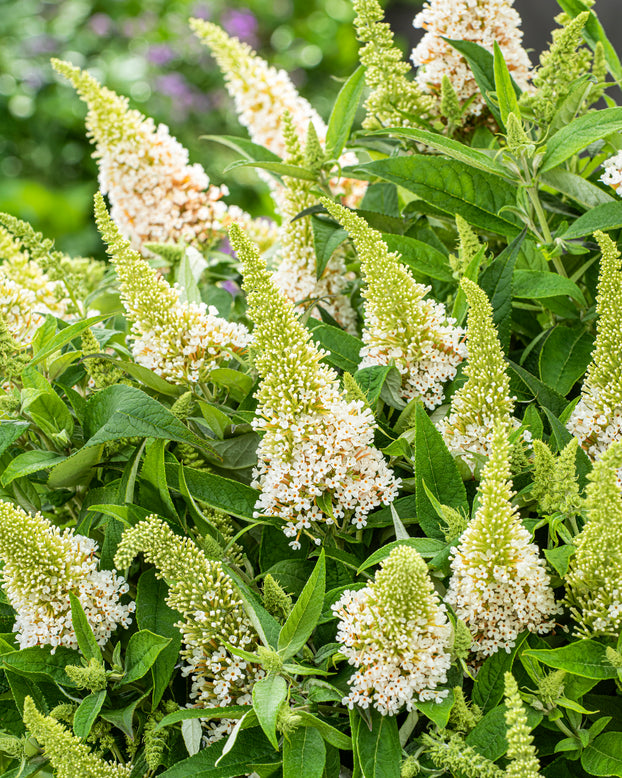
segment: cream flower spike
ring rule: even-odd
[[[103,647],[119,624],[126,628],[130,625],[134,604],[124,605],[119,602],[119,597],[130,589],[123,579],[111,570],[98,570],[97,544],[87,537],[77,534],[71,529],[60,530],[41,514],[31,515],[7,502],[0,502],[0,559],[4,564],[0,577],[9,602],[17,614],[14,629],[20,648],[41,645],[62,646],[77,649],[78,644],[71,620],[70,592],[79,599],[98,643]]]
[[[522,47],[521,19],[513,6],[515,0],[427,0],[423,8],[415,17],[413,25],[426,31],[422,39],[414,49],[410,58],[418,69],[416,80],[424,92],[440,95],[443,76],[447,76],[458,98],[463,105],[473,97],[465,112],[465,116],[480,116],[486,105],[470,68],[460,53],[442,38],[475,42],[492,53],[495,40],[500,47],[511,75],[522,90],[528,89],[531,65],[528,55]]]
[[[507,426],[498,422],[494,431],[492,451],[484,469],[479,490],[479,506],[456,547],[451,549],[452,576],[445,600],[469,629],[473,638],[472,650],[479,660],[500,650],[510,650],[519,634],[526,629],[541,635],[554,627],[550,617],[559,612],[544,563],[539,557],[538,546],[533,544],[516,508],[511,502],[513,495],[510,472],[510,450]]]
[[[295,218],[304,210],[317,204],[317,199],[311,192],[312,182],[293,178],[283,177],[285,187],[280,197],[282,224],[280,231],[280,248],[277,252],[278,268],[272,280],[288,299],[295,303],[302,312],[316,300],[340,326],[352,334],[356,334],[356,316],[349,299],[343,292],[347,281],[342,247],[335,250],[320,278],[317,278],[317,262],[311,217],[307,216]],[[309,132],[304,153],[289,113],[283,119],[283,130],[287,151],[285,162],[296,165],[304,164],[307,151],[314,140],[313,125],[309,125]],[[310,312],[313,317],[320,318],[320,313],[315,305]]]
[[[389,250],[380,233],[370,227],[363,218],[324,197],[322,202],[330,213],[349,233],[361,261],[361,269],[366,285],[362,292],[365,303],[365,321],[362,338],[365,345],[361,352],[360,368],[376,365],[395,365],[402,376],[401,397],[407,401],[420,397],[428,408],[432,409],[444,401],[443,384],[455,378],[457,367],[466,356],[463,329],[454,326],[455,321],[447,317],[445,306],[430,299],[424,299],[430,288],[416,282],[409,269],[399,262],[399,255]]]
[[[226,707],[232,705],[251,705],[253,684],[265,675],[263,669],[236,656],[227,649],[226,643],[246,651],[253,651],[259,646],[259,639],[245,612],[242,600],[233,581],[220,562],[207,559],[203,551],[196,546],[191,539],[175,535],[169,527],[154,514],[124,532],[115,555],[115,564],[121,569],[127,568],[138,554],[143,553],[145,560],[156,566],[156,576],[167,581],[170,587],[166,600],[169,606],[180,613],[182,618],[176,625],[181,631],[185,647],[181,653],[187,664],[182,673],[192,679],[191,699],[200,707]],[[235,720],[227,719],[209,725],[208,741],[213,743],[232,730]]]
[[[73,733],[51,716],[46,716],[40,713],[31,697],[27,696],[24,701],[23,714],[24,723],[32,736],[43,746],[45,755],[53,768],[56,778],[128,778],[132,772],[131,766],[127,766],[106,762],[94,753],[77,737]]]
[[[234,102],[240,123],[247,129],[253,142],[264,147],[283,159],[287,151],[281,128],[282,119],[286,112],[290,114],[300,142],[304,143],[309,124],[313,124],[320,142],[324,145],[328,127],[307,100],[300,96],[287,73],[270,65],[255,53],[249,45],[229,35],[216,24],[200,19],[190,19],[190,25],[200,39],[210,50],[224,76],[227,89]],[[335,177],[330,183],[334,195],[343,197],[345,203],[354,207],[359,203],[366,190],[367,182]],[[353,152],[345,152],[340,158],[339,162],[342,167],[358,163],[358,159]],[[270,177],[269,182],[275,188]]]
[[[441,700],[448,694],[447,690],[437,690],[437,686],[446,682],[446,675],[451,665],[450,646],[452,638],[452,628],[447,619],[446,610],[435,591],[425,563],[417,551],[410,546],[400,545],[393,549],[370,584],[359,591],[347,590],[332,608],[339,620],[336,639],[341,645],[341,651],[356,671],[349,681],[352,690],[342,703],[352,709],[356,705],[364,709],[373,706],[383,715],[395,715],[405,706],[408,711],[414,709],[418,701]]]
[[[120,281],[121,298],[129,319],[132,323],[133,353],[136,362],[152,370],[157,374],[176,383],[194,383],[208,379],[211,370],[247,348],[250,334],[243,325],[229,322],[217,315],[217,310],[202,303],[180,302],[180,293],[147,264],[122,236],[107,211],[102,195],[98,193],[95,197],[95,214],[98,227]]]
[[[451,453],[465,463],[474,474],[482,460],[491,454],[492,436],[496,424],[501,423],[506,426],[507,432],[521,424],[512,417],[515,398],[510,395],[510,386],[502,350],[493,320],[493,310],[485,292],[471,280],[464,277],[461,281],[461,288],[465,294],[469,305],[467,324],[467,362],[463,373],[468,376],[467,382],[453,395],[449,414],[437,425]]]
[[[336,372],[321,362],[324,353],[313,344],[310,334],[297,319],[293,305],[278,290],[256,248],[236,224],[230,228],[230,241],[243,266],[244,287],[248,295],[248,315],[255,325],[253,333],[253,354],[261,382],[257,394],[258,408],[253,427],[264,433],[258,449],[258,465],[254,472],[254,487],[262,491],[256,506],[256,514],[277,517],[283,521],[285,535],[293,539],[290,544],[295,549],[300,549],[300,537],[303,532],[320,544],[326,527],[339,522],[344,530],[350,524],[357,528],[365,527],[367,514],[381,504],[387,505],[396,497],[399,481],[394,478],[381,453],[373,445],[375,421],[371,412],[360,400],[346,401],[340,390]]]
[[[611,444],[622,440],[622,348],[620,340],[620,332],[622,328],[622,264],[620,252],[615,243],[605,232],[597,231],[595,235],[602,253],[596,305],[597,318],[595,343],[591,361],[581,391],[581,398],[569,418],[567,428],[577,439],[592,461],[597,460]],[[618,484],[622,489],[622,468],[618,473]]]
[[[599,635],[617,637],[622,629],[622,497],[620,493],[618,474],[622,465],[622,442],[615,442],[597,461],[588,477],[590,482],[587,488],[586,503],[588,521],[574,541],[577,550],[570,562],[570,568],[566,578],[567,601],[577,625],[576,633],[581,636]]]
[[[187,150],[171,135],[166,124],[156,126],[153,120],[130,108],[126,98],[103,86],[92,76],[69,63],[53,59],[52,64],[56,71],[68,79],[88,106],[86,121],[87,132],[96,148],[93,156],[98,160],[100,190],[110,198],[112,217],[135,248],[142,251],[145,243],[189,243],[199,247],[208,246],[225,234],[226,228],[233,220],[243,221],[251,232],[256,228],[258,239],[266,230],[267,221],[260,219],[255,227],[250,218],[236,206],[228,206],[222,198],[229,192],[226,188],[213,186],[201,165],[189,163]],[[275,235],[265,234],[264,238],[269,244]]]

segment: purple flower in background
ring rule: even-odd
[[[171,97],[174,105],[174,109],[179,118],[183,119],[192,111],[200,112],[205,111],[210,107],[210,102],[208,98],[196,89],[179,73],[174,72],[161,75],[156,81],[156,89],[164,95]]]
[[[157,66],[162,66],[166,65],[176,58],[177,54],[168,44],[155,44],[148,49],[147,58],[150,63]]]
[[[223,27],[230,35],[238,38],[254,47],[258,46],[257,30],[258,32],[258,23],[256,18],[250,10],[246,9],[229,9],[224,12],[221,19]]]
[[[107,14],[101,13],[94,13],[88,21],[88,25],[95,34],[100,37],[105,37],[109,35],[112,29],[113,25],[112,19]]]
[[[193,7],[190,16],[201,19],[207,20],[211,19],[212,15],[211,9],[206,3],[198,2]]]
[[[221,283],[221,287],[235,297],[240,291],[239,287],[233,280],[227,279]]]
[[[25,50],[31,55],[48,54],[56,52],[59,44],[56,38],[48,35],[38,35],[24,41]]]

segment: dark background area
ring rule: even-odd
[[[341,82],[356,68],[358,48],[353,32],[351,0],[191,0],[0,0],[0,208],[32,222],[37,229],[57,239],[58,247],[73,254],[101,254],[101,244],[92,223],[92,195],[96,188],[97,171],[84,130],[85,107],[70,88],[55,76],[48,61],[53,55],[89,69],[101,82],[130,98],[132,105],[159,122],[168,124],[172,132],[190,151],[192,160],[202,163],[215,184],[223,183],[225,167],[234,159],[233,153],[200,139],[205,134],[245,134],[236,119],[231,102],[223,88],[223,80],[208,52],[188,29],[188,16],[208,17],[248,43],[272,63],[287,70],[299,88],[326,119]],[[534,65],[549,40],[560,8],[556,0],[516,0],[515,7],[523,19],[524,41]],[[271,205],[267,192],[251,170],[239,170],[225,178],[233,201],[252,212],[268,213]],[[423,33],[411,26],[423,0],[384,2],[387,17],[406,58]],[[622,26],[619,21],[622,0],[597,0],[595,9],[616,49],[622,49]]]

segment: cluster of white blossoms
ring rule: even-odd
[[[234,102],[240,122],[249,132],[252,142],[265,147],[283,159],[287,151],[281,128],[283,116],[288,112],[302,144],[306,135],[309,123],[313,124],[321,145],[325,143],[327,126],[309,102],[300,96],[287,73],[272,66],[256,54],[248,44],[230,36],[216,24],[200,19],[191,19],[191,26],[200,39],[209,47],[224,76],[227,89]],[[365,194],[367,182],[338,176],[330,180],[331,190],[335,196],[340,196],[346,204],[355,207]],[[339,159],[340,167],[357,164],[359,158],[352,152],[344,152]]]
[[[510,387],[502,349],[493,320],[493,310],[486,293],[472,281],[462,277],[461,288],[466,296],[469,306],[467,325],[467,349],[468,357],[464,372],[468,377],[467,382],[453,395],[448,415],[437,425],[451,453],[462,461],[474,473],[479,469],[479,465],[491,454],[493,431],[498,423],[505,425],[507,433],[521,425],[512,415],[515,397],[510,396]]]
[[[622,151],[618,151],[617,153],[603,162],[603,166],[605,171],[599,180],[605,184],[611,186],[617,191],[622,182]]]
[[[418,45],[413,49],[411,57],[414,65],[418,67],[416,81],[424,91],[433,94],[440,94],[443,77],[447,76],[458,98],[463,105],[469,101],[465,111],[465,116],[479,116],[486,105],[471,70],[463,56],[443,38],[473,42],[492,52],[496,40],[501,50],[511,75],[522,91],[528,88],[531,66],[528,55],[521,45],[522,35],[520,18],[513,6],[514,0],[427,0],[421,12],[416,15],[413,25],[426,31]]]
[[[620,333],[622,326],[622,264],[619,251],[614,241],[605,233],[598,231],[594,233],[602,252],[596,307],[597,319],[597,334],[591,362],[587,370],[581,393],[581,397],[568,420],[567,428],[577,439],[592,461],[596,460],[615,442],[622,440],[622,349],[620,341]],[[618,484],[622,489],[622,468],[618,473]]]
[[[373,445],[375,422],[373,415],[360,399],[347,402],[341,393],[335,371],[320,362],[325,353],[313,345],[310,333],[298,321],[292,304],[278,291],[257,249],[235,224],[230,231],[230,240],[243,265],[244,287],[248,293],[249,317],[254,323],[253,352],[261,383],[257,392],[258,408],[253,426],[263,434],[257,453],[258,459],[253,486],[262,492],[256,506],[256,514],[277,517],[285,521],[284,531],[294,549],[300,548],[300,535],[304,532],[321,543],[322,525],[330,525],[343,520],[343,529],[349,521],[357,528],[365,527],[367,514],[381,504],[389,504],[397,495],[399,480],[395,479],[381,453]]]
[[[336,249],[318,279],[316,254],[311,216],[296,217],[304,210],[316,204],[317,199],[311,192],[314,183],[305,180],[283,177],[285,189],[279,198],[282,220],[280,231],[280,243],[276,258],[279,265],[272,279],[283,294],[303,311],[312,306],[311,315],[320,319],[320,313],[314,305],[315,301],[346,331],[356,334],[356,316],[349,298],[343,293],[347,280],[342,247]],[[287,152],[285,159],[288,164],[303,165],[308,161],[313,164],[313,155],[317,148],[317,138],[310,123],[304,152],[290,115],[286,114],[282,123]]]
[[[97,224],[120,280],[121,300],[132,323],[133,355],[137,363],[150,369],[160,376],[178,383],[203,381],[208,378],[211,370],[247,348],[250,337],[248,331],[243,325],[228,321],[217,315],[217,310],[202,303],[180,302],[180,291],[172,287],[148,265],[121,235],[117,227],[108,214],[102,196],[98,193],[95,207]]]
[[[618,637],[622,626],[622,522],[622,496],[620,491],[619,474],[622,467],[622,442],[616,442],[599,458],[590,474],[586,497],[588,521],[573,542],[577,552],[572,556],[566,578],[566,599],[577,625],[576,634],[585,637],[596,635]]]
[[[465,330],[455,326],[455,321],[447,317],[445,306],[430,299],[424,299],[430,288],[416,282],[409,269],[400,263],[398,254],[390,252],[380,233],[370,227],[366,221],[351,211],[325,198],[321,201],[328,210],[348,231],[361,261],[361,270],[367,286],[361,291],[365,301],[364,312],[365,321],[362,338],[365,345],[360,354],[362,358],[360,368],[376,365],[395,365],[402,377],[401,396],[407,401],[420,397],[430,410],[442,403],[444,396],[443,384],[455,377],[458,366],[467,353],[464,341]]]
[[[181,653],[187,663],[181,674],[191,677],[192,687],[190,697],[195,707],[208,708],[252,704],[252,686],[266,674],[259,664],[255,665],[230,653],[225,644],[251,652],[259,645],[259,639],[245,612],[242,601],[234,583],[220,562],[207,559],[203,551],[196,546],[190,538],[179,537],[161,520],[153,514],[124,532],[115,556],[115,563],[119,569],[127,568],[135,557],[142,552],[146,561],[155,565],[157,577],[165,579],[170,587],[166,600],[169,606],[180,613],[182,618],[176,625],[181,632],[185,647]],[[235,720],[226,719],[208,726],[207,742],[214,742],[232,730]]]
[[[511,503],[510,450],[506,427],[499,423],[494,430],[492,451],[484,469],[479,490],[479,507],[452,553],[451,565],[452,575],[445,599],[454,609],[457,617],[467,625],[473,638],[472,650],[478,658],[489,656],[501,649],[509,652],[519,634],[526,629],[541,634],[550,631],[555,623],[549,617],[559,612],[544,562],[539,556],[538,548],[523,525],[516,507]]]
[[[155,126],[153,120],[128,107],[127,99],[102,86],[89,74],[66,62],[52,60],[53,67],[72,83],[88,107],[86,122],[88,134],[96,146],[94,157],[98,160],[100,190],[110,198],[112,217],[135,248],[142,251],[145,243],[173,243],[184,242],[200,246],[209,245],[224,235],[227,226],[234,220],[243,221],[252,233],[253,222],[238,206],[229,206],[222,198],[229,193],[227,188],[213,186],[201,165],[189,163],[188,151],[171,135],[166,125]],[[265,220],[258,220],[256,237],[271,242],[275,236]]]
[[[3,587],[9,602],[16,612],[16,618],[13,628],[21,648],[39,645],[51,645],[54,650],[59,646],[77,649],[78,643],[72,623],[70,592],[79,599],[98,644],[105,645],[118,625],[129,627],[135,606],[133,601],[126,605],[120,603],[118,599],[130,589],[124,579],[113,571],[99,570],[96,543],[87,537],[75,534],[72,529],[61,530],[40,514],[31,515],[7,502],[0,502],[0,558],[4,564],[1,573]]]
[[[442,700],[448,691],[435,688],[446,682],[446,675],[451,665],[452,628],[448,621],[445,606],[441,604],[428,574],[427,565],[415,549],[403,544],[393,549],[369,585],[357,591],[347,590],[331,608],[339,619],[336,638],[346,659],[356,670],[349,680],[352,689],[342,702],[352,709],[356,705],[364,709],[372,705],[383,715],[395,715],[405,706],[410,712],[418,701]]]

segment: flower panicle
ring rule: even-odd
[[[526,711],[519,692],[517,683],[511,672],[506,672],[504,676],[505,693],[505,718],[507,730],[506,734],[508,745],[507,756],[510,762],[505,771],[506,778],[541,778],[540,766],[528,724]]]
[[[322,202],[329,212],[348,232],[357,250],[366,286],[362,292],[365,302],[365,323],[362,338],[365,345],[361,352],[361,368],[377,365],[395,365],[402,377],[401,395],[406,402],[419,397],[431,409],[443,402],[443,384],[455,377],[458,366],[467,353],[463,341],[464,331],[455,326],[455,321],[447,317],[444,305],[425,298],[430,288],[415,281],[410,270],[399,262],[399,255],[389,251],[379,232],[371,228],[362,217],[324,197]]]

